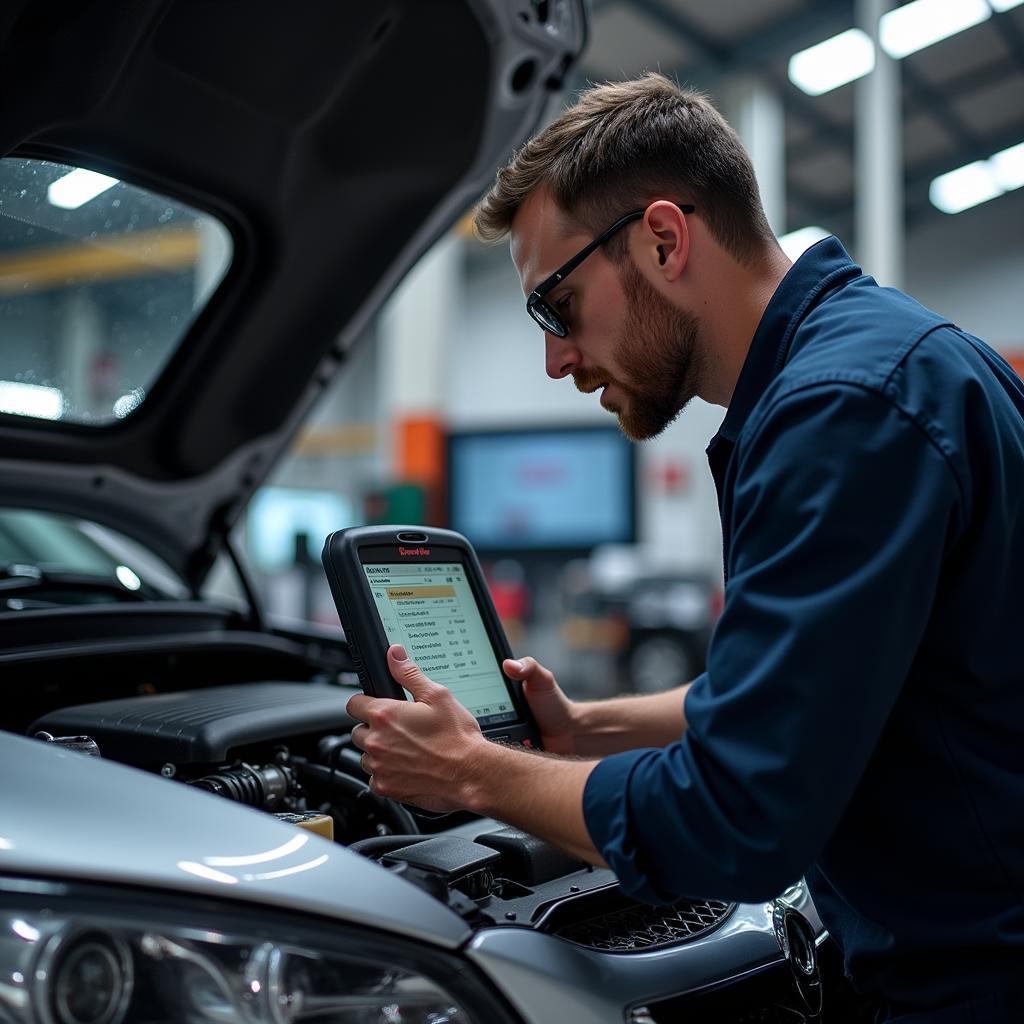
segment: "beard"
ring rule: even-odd
[[[574,373],[574,382],[580,390],[589,392],[606,383],[614,383],[626,396],[621,406],[608,406],[618,415],[620,430],[633,441],[647,440],[663,432],[698,392],[703,365],[698,344],[699,322],[695,316],[677,308],[648,283],[632,263],[628,262],[620,272],[627,304],[627,312],[621,333],[612,350],[614,364],[622,368],[623,379],[616,379],[600,368],[585,368]]]

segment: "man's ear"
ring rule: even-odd
[[[642,258],[651,265],[650,269],[668,281],[675,281],[685,269],[689,254],[689,234],[685,216],[677,205],[666,200],[657,200],[649,205],[644,214],[642,240],[643,249]]]

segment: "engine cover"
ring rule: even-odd
[[[233,748],[264,741],[283,740],[300,734],[346,730],[356,723],[344,711],[350,692],[331,685],[288,682],[260,682],[143,696],[72,706],[48,713],[31,725],[30,734],[43,730],[53,734],[87,734],[97,741],[104,757],[139,765],[169,762],[176,764],[224,762]]]

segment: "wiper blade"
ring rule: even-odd
[[[0,565],[0,591],[20,589],[25,586],[37,585],[45,576],[43,570],[38,566],[22,563],[12,563],[10,564]]]
[[[140,582],[140,588],[133,590],[128,588],[115,577],[94,574],[44,569],[39,566],[25,563],[0,564],[0,595],[5,596],[28,591],[45,591],[60,590],[70,593],[107,595],[120,600],[133,601],[151,600],[160,596],[156,591]]]

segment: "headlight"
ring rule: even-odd
[[[93,887],[0,880],[0,1023],[7,1024],[302,1024],[465,1024],[512,1020],[505,1007],[465,963],[428,947],[344,925],[320,922],[272,911],[262,913],[227,904]]]

